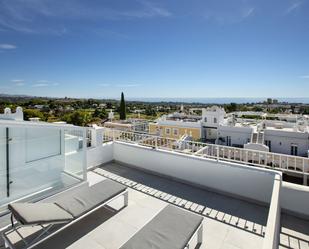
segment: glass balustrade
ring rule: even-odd
[[[84,142],[86,132],[83,128],[71,126],[43,125],[34,124],[6,125],[0,124],[0,212],[6,208],[7,204],[13,201],[21,201],[38,199],[60,190],[67,188],[83,181],[86,177],[85,143]]]

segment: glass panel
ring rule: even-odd
[[[66,134],[63,128],[41,125],[28,125],[31,127],[17,126],[13,126],[8,127],[8,150],[6,146],[6,127],[0,126],[0,210],[6,207],[7,203],[20,199],[29,200],[42,197],[63,189],[78,183],[83,180],[84,170],[83,131],[81,128],[76,128],[74,135]],[[6,157],[7,151],[9,156],[8,159],[9,171],[7,171],[7,164]],[[9,172],[9,187],[7,187],[7,172]]]
[[[6,132],[5,128],[1,127],[0,128],[0,200],[6,198]]]
[[[82,178],[83,176],[83,172],[84,168],[83,165],[84,161],[83,140],[83,130],[77,130],[72,129],[68,130],[64,130],[65,138],[65,172],[72,175],[73,176],[78,178]]]

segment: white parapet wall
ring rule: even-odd
[[[281,195],[281,207],[283,210],[293,214],[297,216],[304,217],[304,214],[309,220],[309,187],[295,184],[287,182],[283,182],[282,186]]]
[[[159,150],[133,144],[129,144],[121,142],[114,142],[113,154],[114,160],[131,165],[138,168],[174,178],[220,192],[262,203],[270,203],[274,179],[277,173],[273,171],[246,166],[204,158],[200,158],[192,155],[185,155],[175,152]]]
[[[255,201],[265,203],[269,203],[272,195],[274,178],[278,173],[277,171],[261,169],[249,166],[219,161],[168,151],[158,150],[130,143],[112,141],[107,143],[100,142],[87,150],[88,168],[95,167],[114,160],[145,170],[172,177],[201,186]],[[305,216],[309,218],[309,187],[286,182],[282,182],[280,194],[280,204],[282,211],[301,216]]]
[[[111,161],[114,160],[113,153],[113,149],[114,145],[113,142],[111,142],[107,143],[101,144],[95,147],[89,148],[87,151],[87,167],[88,169]]]

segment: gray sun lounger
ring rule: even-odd
[[[46,234],[51,235],[50,230],[55,224],[67,223],[61,230],[68,226],[72,223],[84,217],[107,204],[113,200],[121,196],[124,196],[124,207],[128,206],[128,192],[126,187],[118,183],[108,179],[105,180],[94,185],[81,188],[74,191],[69,195],[60,195],[53,199],[53,202],[31,203],[17,203],[9,204],[8,208],[11,212],[11,216],[12,228],[2,234],[7,247],[14,248],[13,244],[8,237],[9,233],[16,232],[24,243],[26,249],[34,245]],[[42,231],[36,238],[29,242],[24,238],[18,230],[18,229],[24,226],[42,226]],[[14,222],[14,217],[15,219],[18,222]]]
[[[203,218],[200,216],[174,206],[168,205],[148,223],[140,230],[128,241],[119,249],[151,249],[149,248],[180,249],[189,248],[193,239],[194,235],[197,235],[197,241],[196,246],[202,243],[203,226],[202,225]]]

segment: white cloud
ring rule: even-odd
[[[23,79],[13,79],[10,81],[16,85],[14,86],[24,86],[25,84]]]
[[[39,34],[62,35],[68,32],[65,26],[57,24],[54,20],[61,18],[62,21],[99,20],[115,20],[137,18],[168,17],[172,15],[168,10],[161,6],[148,0],[134,0],[130,1],[130,4],[123,4],[122,0],[106,1],[98,1],[97,4],[93,4],[92,1],[74,0],[59,1],[49,0],[34,0],[20,1],[11,0],[7,1],[0,1],[0,28],[6,30],[11,30],[24,33],[33,34]],[[47,25],[43,25],[41,21],[44,18],[44,23],[48,22]]]
[[[19,86],[24,86],[26,84],[23,82],[18,82],[14,85]]]
[[[309,75],[303,75],[299,77],[302,79],[309,79]]]
[[[288,14],[299,8],[302,4],[302,2],[300,1],[293,1],[293,2],[288,8],[285,12],[285,14]]]
[[[33,87],[50,87],[59,86],[60,84],[56,82],[52,82],[47,80],[37,80],[35,85],[34,83],[32,86]]]
[[[243,16],[243,18],[247,18],[251,16],[251,14],[252,16],[255,10],[255,8],[253,7],[250,8],[244,11]]]
[[[36,83],[38,84],[33,84],[32,87],[46,87],[50,85],[46,83]]]
[[[17,48],[15,45],[11,44],[0,44],[0,49],[7,50],[12,50]]]
[[[222,25],[226,24],[230,24],[239,23],[251,17],[255,14],[256,8],[250,1],[234,0],[236,1],[225,1],[228,3],[222,4],[222,1],[214,1],[211,6],[206,0],[204,5],[200,7],[198,11],[202,16],[208,20],[215,22]]]

